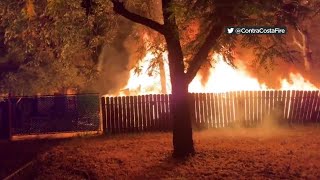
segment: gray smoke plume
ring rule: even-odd
[[[129,78],[129,74],[130,70],[128,66],[130,59],[130,54],[127,49],[125,45],[128,36],[132,31],[133,23],[128,20],[121,18],[119,22],[119,27],[122,29],[118,33],[111,45],[106,45],[103,49],[99,58],[99,64],[98,68],[99,72],[99,80],[95,85],[95,89],[97,89],[99,93],[104,94],[114,94],[119,93],[120,90],[125,87]]]

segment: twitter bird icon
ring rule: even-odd
[[[234,28],[232,27],[228,27],[227,29],[227,33],[230,34],[232,34],[234,30]]]

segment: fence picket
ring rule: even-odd
[[[302,97],[300,91],[297,91],[296,94],[296,99],[295,104],[296,102],[295,107],[295,118],[294,116],[295,120],[295,123],[300,123],[300,119],[299,118],[300,114],[301,102]]]
[[[253,109],[254,113],[254,126],[256,126],[258,121],[259,115],[259,96],[258,91],[253,91],[253,96],[254,100],[253,98],[254,111]]]
[[[261,91],[261,113],[259,121],[259,124],[262,124],[265,116],[266,108],[266,91],[264,90],[265,91]]]
[[[313,91],[313,99],[312,97],[313,101],[312,106],[310,110],[310,122],[312,123],[316,123],[316,111],[317,105],[318,91]]]
[[[230,110],[230,118],[231,124],[229,125],[234,126],[235,122],[235,110],[234,101],[235,97],[234,96],[234,92],[230,92],[229,94],[229,98],[230,104],[229,103],[230,108],[229,106]]]
[[[199,93],[195,93],[194,96],[195,94],[195,106],[196,114],[195,112],[196,116],[196,120],[195,125],[197,128],[200,128],[201,117],[201,113],[199,112],[201,112],[200,107],[201,107],[201,103]]]
[[[112,132],[111,123],[112,116],[111,115],[112,108],[111,103],[111,99],[110,97],[106,97],[106,110],[107,108],[106,115],[106,119],[107,129],[107,133],[110,134]]]
[[[163,131],[164,130],[163,127],[164,129],[163,123],[162,110],[163,112],[162,107],[162,103],[161,94],[157,95],[157,101],[158,111],[158,115],[159,131]]]
[[[231,117],[231,113],[232,109],[231,108],[231,104],[230,99],[231,101],[230,96],[230,92],[226,92],[225,94],[226,104],[226,109],[227,121],[227,125],[228,127],[231,126],[232,121]]]
[[[241,119],[242,119],[242,115],[240,109],[240,105],[241,107],[240,102],[241,104],[240,97],[240,93],[241,93],[240,91],[236,91],[237,92],[234,92],[235,101],[234,99],[235,110],[235,124],[236,126],[240,125]]]
[[[236,91],[234,94],[235,98],[236,97],[234,102],[235,104],[235,119],[236,117],[235,122],[236,126],[240,126],[242,122],[243,117],[243,113],[242,109],[244,106],[242,104],[241,95],[241,91]]]
[[[249,99],[250,107],[250,111],[249,109],[250,113],[250,126],[253,126],[254,124],[255,118],[254,120],[255,114],[254,107],[255,109],[254,98],[255,98],[254,95],[253,91],[249,91],[249,97],[250,101]]]
[[[212,112],[212,126],[213,128],[217,128],[216,123],[216,113],[215,98],[215,94],[213,93],[209,94],[211,95],[211,98],[212,102],[211,100]]]
[[[249,123],[248,123],[250,119],[249,112],[250,111],[249,108],[249,100],[248,98],[249,94],[248,96],[249,92],[248,91],[244,91],[245,108],[245,120],[244,124],[246,128],[247,127],[249,126]]]
[[[115,114],[115,107],[114,100],[115,102],[115,97],[111,97],[110,99],[111,113],[110,124],[111,122],[111,133],[114,133],[112,134],[116,133],[115,130],[116,129],[115,126],[116,119]]]
[[[170,121],[169,117],[170,119],[169,110],[169,95],[165,94],[167,95],[164,95],[165,99],[164,104],[166,116],[166,129],[170,131],[171,130],[170,125]]]
[[[315,112],[316,122],[319,123],[320,121],[320,91],[318,91],[317,97],[317,101],[316,105],[317,103]]]
[[[201,99],[202,110],[201,112],[202,118],[201,125],[201,129],[205,129],[206,127],[207,122],[206,111],[206,98],[205,93],[201,93],[200,95]]]
[[[134,120],[134,132],[138,132],[139,131],[138,126],[139,121],[138,123],[139,116],[138,113],[138,98],[137,96],[133,96],[133,104]]]
[[[227,92],[221,94],[224,94],[222,95],[223,99],[223,103],[224,115],[224,125],[225,123],[224,127],[228,127],[229,125],[229,120],[228,107]]]
[[[160,129],[166,130],[166,124],[165,120],[166,122],[164,104],[165,99],[164,98],[164,94],[161,94],[160,97],[160,105],[161,109],[160,113],[161,119],[161,126],[162,128]]]
[[[304,110],[303,108],[305,100],[305,92],[303,91],[299,91],[300,95],[299,98],[300,96],[300,98],[298,106],[298,118],[299,124],[302,124],[303,122],[303,117],[302,119],[304,111]]]
[[[234,96],[233,98],[234,93],[233,92],[229,92],[229,101],[230,115],[230,120],[231,124],[229,125],[234,126],[235,121],[234,114],[235,109],[234,106]]]
[[[305,120],[307,123],[311,123],[311,113],[313,104],[315,91],[310,91],[308,104],[307,107],[306,112],[307,110]]]
[[[106,108],[106,99],[105,97],[101,97],[100,100],[101,105],[101,109],[102,113],[101,111],[102,119],[102,132],[105,133],[107,132],[106,119],[107,121],[106,116],[107,108],[106,110],[107,106]],[[0,114],[0,122],[1,120],[1,113]],[[1,108],[0,110],[1,111]]]
[[[291,104],[290,108],[291,106],[290,115],[290,124],[294,123],[295,121],[296,104],[297,99],[296,95],[297,97],[297,91],[293,90],[292,92],[291,90],[291,97],[292,95],[291,100]]]
[[[271,98],[270,97],[271,91],[267,90],[269,91],[266,91],[266,110],[265,114],[264,121],[268,120],[268,117],[270,117],[270,112],[271,114],[270,107],[270,100]]]
[[[169,119],[169,125],[171,131],[173,128],[173,119],[171,110],[172,102],[172,95],[168,95],[168,105]]]
[[[145,119],[144,124],[145,131],[149,131],[150,129],[150,118],[149,114],[150,110],[149,105],[150,104],[149,95],[144,95],[145,102],[144,105],[145,103],[144,111],[144,115]]]
[[[312,116],[314,108],[315,102],[317,91],[312,91],[311,95],[311,99],[308,113],[307,121],[310,123],[314,123],[312,119]]]
[[[301,100],[301,96],[300,91],[296,91],[295,102],[295,106],[294,119],[294,123],[299,123],[299,111]]]
[[[146,120],[147,122],[146,116],[147,118],[146,113],[146,97],[147,96],[143,95],[141,97],[141,103],[142,101],[141,105],[142,121],[142,127],[143,131],[144,131],[148,130],[146,128]]]
[[[220,114],[219,119],[219,127],[224,127],[224,118],[223,103],[222,94],[220,93],[216,94],[218,95],[218,100],[219,106],[218,104],[219,108],[219,116]]]
[[[288,117],[289,107],[290,97],[291,99],[290,95],[290,91],[283,91],[283,96],[282,96],[284,104],[283,120],[283,122],[287,124],[288,122]]]
[[[279,100],[280,107],[279,114],[280,112],[280,117],[279,121],[282,122],[283,122],[283,121],[285,118],[284,114],[286,113],[284,113],[285,109],[285,98],[284,100],[285,94],[287,92],[283,91],[280,91],[280,95]]]
[[[206,116],[205,121],[206,119],[205,123],[206,121],[205,125],[206,123],[205,127],[206,129],[210,128],[211,121],[210,116],[210,102],[209,93],[205,93],[204,96],[205,94],[205,105],[204,103],[205,107],[205,114]]]
[[[227,127],[228,119],[227,120],[226,105],[226,101],[225,94],[227,93],[220,93],[221,101],[222,114],[223,116],[222,115],[223,119],[223,127]]]
[[[308,101],[308,91],[304,91],[303,93],[301,105],[301,110],[300,114],[301,124],[304,124],[305,123],[305,119],[304,119],[306,111],[306,105]]]
[[[116,133],[120,133],[120,125],[122,120],[121,117],[120,112],[121,110],[120,103],[121,105],[120,100],[121,97],[115,97],[115,109],[116,107],[115,114],[116,119],[115,124],[115,129]]]
[[[124,128],[124,132],[129,132],[130,124],[130,110],[129,97],[127,96],[126,95],[123,99],[125,109],[126,109],[124,113],[125,115]]]
[[[147,123],[148,127],[148,131],[152,131],[153,127],[152,114],[152,95],[148,94],[150,95],[147,95],[146,100],[147,98],[147,110],[146,108],[147,114],[147,120],[148,118]]]
[[[312,91],[306,91],[304,95],[304,97],[302,109],[302,122],[303,124],[306,123],[306,119],[308,106],[309,102],[310,98],[309,100],[310,92]]]
[[[226,94],[228,93],[222,93],[223,106],[224,116],[224,127],[227,127],[229,123],[228,114],[227,107],[228,109],[227,105],[227,101]]]
[[[214,127],[217,128],[219,127],[219,118],[218,103],[217,95],[218,94],[214,93],[211,95],[213,96],[213,100],[214,114]]]
[[[204,127],[202,126],[204,121],[204,112],[203,107],[204,109],[203,101],[203,97],[201,93],[198,94],[199,100],[199,123],[198,121],[199,125],[198,126],[200,129]]]
[[[118,126],[118,133],[122,133],[123,128],[123,124],[124,120],[123,113],[124,110],[122,100],[123,100],[123,96],[119,96],[118,99],[118,119],[119,117]]]
[[[237,103],[238,101],[236,91],[234,91],[231,93],[232,103],[232,107],[233,111],[232,113],[233,123],[232,121],[233,126],[236,126],[238,118],[237,109]]]
[[[206,97],[206,102],[205,107],[206,105],[206,112],[207,110],[206,115],[206,120],[207,124],[206,122],[206,126],[207,130],[209,128],[211,128],[211,121],[212,123],[211,118],[211,110],[212,112],[210,98],[210,93],[205,93]]]
[[[161,115],[162,111],[161,102],[161,95],[157,95],[157,102],[158,110],[157,114],[158,118],[159,131],[162,131],[163,129],[163,120]]]
[[[258,96],[258,114],[257,121],[257,125],[260,125],[262,121],[263,111],[262,112],[263,108],[263,95],[264,91],[259,91]]]
[[[134,117],[135,119],[134,114],[134,105],[133,107],[134,103],[134,98],[133,96],[129,96],[129,104],[128,102],[129,106],[129,115],[130,113],[129,118],[130,116],[129,121],[129,126],[130,124],[129,132],[134,132]]]

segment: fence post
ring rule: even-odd
[[[11,96],[9,95],[7,102],[3,104],[2,111],[0,120],[2,120],[2,121],[0,125],[0,140],[8,140],[10,141],[12,137],[11,129],[12,127],[12,120],[13,116],[12,111],[12,106],[10,98]]]
[[[102,126],[102,133],[106,134],[107,133],[106,126],[106,108],[105,97],[101,97],[101,106],[102,116],[101,120]]]

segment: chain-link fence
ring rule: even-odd
[[[11,125],[11,131],[12,135],[25,134],[36,134],[60,132],[96,131],[100,129],[99,116],[99,94],[78,94],[76,95],[66,95],[44,96],[35,96],[2,98],[0,105],[0,124],[6,124],[6,121],[10,121]]]

